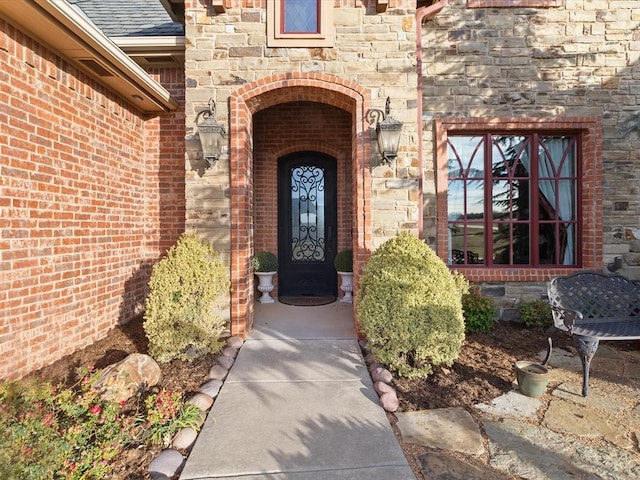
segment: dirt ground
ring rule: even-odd
[[[427,380],[397,380],[395,385],[400,401],[400,411],[408,411],[456,406],[467,407],[470,411],[473,404],[486,402],[510,390],[513,379],[513,363],[518,360],[535,360],[538,352],[545,349],[547,344],[547,333],[541,329],[526,329],[518,324],[501,323],[490,333],[468,335],[458,359],[450,368],[439,368]],[[147,353],[147,342],[140,318],[111,330],[105,338],[35,373],[55,383],[73,383],[75,379],[75,369],[80,366],[93,365],[97,368],[103,368],[124,358],[131,353]],[[161,365],[162,373],[161,385],[168,389],[184,391],[188,397],[195,393],[204,381],[209,369],[215,362],[215,357],[210,355],[191,364],[179,361]],[[148,464],[158,451],[141,446],[133,446],[119,457],[112,479],[149,479],[147,472]],[[413,455],[421,453],[421,448],[414,445],[405,444],[399,439],[418,478],[422,478],[417,468]],[[553,332],[554,346],[570,349],[571,341],[567,335]],[[391,424],[395,423],[394,414],[389,414]]]
[[[78,379],[76,373],[78,367],[91,365],[100,370],[123,359],[131,353],[147,353],[148,342],[142,327],[142,317],[123,325],[117,326],[108,332],[106,337],[81,350],[76,352],[33,374],[39,376],[55,384],[63,383],[72,386]],[[191,364],[178,360],[160,365],[162,374],[160,383],[155,389],[163,387],[170,390],[177,390],[185,393],[186,398],[193,396],[204,382],[210,368],[215,362],[215,355],[208,355]],[[147,480],[151,478],[147,471],[150,462],[161,449],[157,447],[147,447],[143,445],[133,445],[117,458],[111,480]],[[131,400],[126,407],[133,407]]]

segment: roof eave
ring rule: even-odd
[[[157,113],[176,109],[178,104],[168,91],[135,62],[88,19],[64,0],[14,0],[10,2],[0,2],[0,15],[19,26],[63,56],[80,69],[107,86],[140,111],[144,113]],[[101,69],[92,69],[97,64]]]

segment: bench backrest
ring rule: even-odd
[[[640,316],[640,290],[637,284],[622,276],[615,274],[608,275],[598,272],[584,271],[567,276],[563,276],[552,279],[548,286],[548,292],[549,302],[552,307],[556,307],[580,311],[585,318],[610,318],[634,316]],[[556,316],[554,311],[554,321]]]

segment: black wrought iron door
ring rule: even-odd
[[[336,273],[333,264],[337,246],[336,226],[337,222],[336,203],[336,159],[316,152],[298,152],[279,159],[278,192],[278,239],[279,255],[278,287],[280,296],[291,295],[336,295],[337,291]]]

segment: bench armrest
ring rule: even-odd
[[[558,307],[556,306],[551,306],[554,322],[555,327],[559,329],[568,331],[572,334],[576,321],[583,320],[583,315],[580,311]]]

